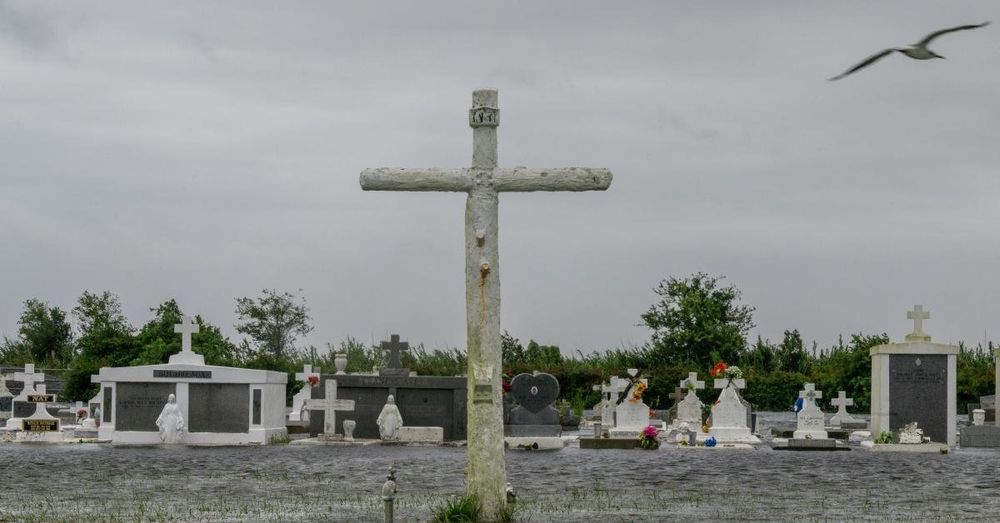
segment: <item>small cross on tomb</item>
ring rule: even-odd
[[[20,381],[25,385],[18,397],[22,398],[37,391],[36,384],[40,383],[44,385],[45,375],[44,373],[35,373],[34,364],[25,364],[23,372],[15,372],[13,375],[13,381]]]
[[[310,377],[314,376],[318,379],[320,376],[321,371],[320,367],[314,367],[310,364],[303,364],[303,372],[296,373],[295,377],[297,381],[309,382],[308,381]]]
[[[914,324],[914,328],[913,332],[905,337],[906,341],[930,341],[931,337],[924,333],[922,329],[923,324],[923,320],[931,319],[929,311],[924,311],[923,306],[918,304],[914,306],[914,310],[907,312],[907,318],[913,320]]]
[[[686,397],[689,389],[681,387],[676,387],[673,393],[669,394],[668,397],[672,399],[677,403],[678,403]]]
[[[815,399],[822,399],[822,391],[815,390],[815,385],[812,383],[805,383],[804,386],[804,390],[799,393],[798,397],[806,400],[810,400],[810,404],[815,405]]]
[[[838,408],[837,415],[843,414],[847,414],[846,407],[849,406],[853,406],[853,399],[846,397],[846,391],[838,391],[838,397],[831,400],[831,404]]]
[[[325,383],[325,399],[310,399],[306,400],[306,408],[309,410],[320,410],[324,411],[324,433],[331,435],[335,434],[336,420],[336,411],[353,411],[355,407],[355,400],[349,400],[337,399],[337,381],[333,379],[327,379]]]
[[[408,351],[408,342],[400,342],[400,336],[397,334],[392,334],[389,342],[381,341],[381,350],[389,352],[389,360],[388,367],[395,369],[403,368],[401,361],[401,351]]]
[[[174,332],[182,335],[181,352],[173,355],[169,358],[169,363],[174,364],[185,364],[204,365],[204,356],[192,352],[192,334],[198,333],[200,329],[199,325],[193,321],[191,317],[187,316],[182,316],[181,323],[174,325]]]
[[[690,390],[699,390],[705,388],[705,382],[697,380],[697,372],[689,372],[688,377],[680,381],[680,387]]]

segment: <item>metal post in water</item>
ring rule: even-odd
[[[385,482],[382,487],[382,498],[384,502],[384,523],[393,523],[394,517],[394,499],[396,492],[395,471],[394,467],[390,467],[389,473]]]

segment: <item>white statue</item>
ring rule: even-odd
[[[183,417],[179,407],[176,403],[176,399],[174,394],[170,394],[167,402],[156,421],[161,440],[165,443],[179,443],[183,435],[185,426]]]
[[[377,424],[379,427],[380,436],[382,440],[395,440],[398,435],[399,428],[403,426],[403,421],[393,396],[389,394],[387,401],[377,419]]]

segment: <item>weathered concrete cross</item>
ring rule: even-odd
[[[360,182],[363,190],[464,192],[468,195],[465,215],[468,378],[468,419],[467,490],[478,497],[486,514],[496,514],[506,501],[506,484],[501,393],[500,295],[498,261],[498,196],[500,192],[561,191],[606,190],[610,185],[613,175],[606,169],[581,168],[530,169],[522,167],[497,168],[497,128],[499,124],[498,95],[495,89],[474,90],[472,107],[469,113],[469,124],[473,129],[472,167],[456,169],[369,169],[362,172]]]
[[[336,432],[336,411],[353,411],[355,407],[355,400],[349,400],[337,399],[337,381],[334,379],[327,379],[325,383],[325,399],[307,399],[305,403],[308,410],[324,410],[324,433],[332,435]]]
[[[907,318],[914,321],[914,331],[906,336],[906,341],[930,341],[930,336],[926,335],[922,330],[923,320],[931,319],[929,311],[924,311],[922,305],[914,305],[914,310],[907,312]]]
[[[23,382],[24,386],[17,398],[19,400],[25,400],[28,394],[32,394],[37,392],[44,393],[44,388],[41,392],[37,390],[36,385],[38,382],[44,385],[45,373],[35,373],[34,364],[25,364],[23,372],[17,372],[13,373],[13,380]]]

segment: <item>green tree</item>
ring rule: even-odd
[[[524,348],[520,343],[518,339],[513,337],[505,330],[501,336],[502,363],[505,369],[509,369],[513,364],[524,362]]]
[[[73,360],[63,393],[66,399],[73,401],[85,401],[96,393],[97,385],[90,382],[90,375],[95,374],[104,366],[128,366],[138,355],[138,347],[135,341],[134,330],[122,312],[119,298],[108,290],[98,295],[85,290],[72,312],[80,334],[76,340],[77,357]]]
[[[144,365],[166,363],[171,355],[178,353],[181,349],[181,336],[174,332],[174,326],[181,323],[183,313],[173,298],[150,310],[154,314],[154,318],[144,325],[135,337],[139,352],[131,365]],[[232,366],[238,364],[235,345],[223,336],[219,328],[207,323],[198,315],[192,320],[199,325],[199,332],[192,334],[192,351],[204,356],[207,364],[212,365]]]
[[[563,358],[558,346],[544,345],[540,345],[533,340],[529,340],[528,346],[524,352],[524,360],[528,365],[539,369],[557,366],[562,362]]]
[[[237,332],[249,336],[250,341],[244,345],[244,350],[251,348],[261,354],[279,361],[294,356],[298,352],[295,346],[296,339],[309,333],[314,329],[309,323],[310,319],[304,298],[297,299],[295,295],[287,292],[279,294],[276,290],[264,289],[260,298],[238,298],[236,311],[238,322],[235,327]]]
[[[24,302],[25,308],[20,317],[17,343],[23,344],[23,348],[30,356],[32,361],[45,366],[58,368],[68,364],[73,357],[72,328],[66,318],[66,313],[57,307],[49,307],[47,303],[34,299],[29,299]]]
[[[785,330],[783,342],[778,346],[777,355],[778,365],[781,370],[791,372],[804,373],[806,369],[806,365],[808,358],[800,332],[796,329],[791,331]]]
[[[736,362],[745,350],[747,344],[745,336],[754,325],[752,321],[753,307],[739,304],[741,292],[733,286],[719,286],[722,277],[715,277],[699,272],[685,279],[671,278],[661,281],[653,291],[659,298],[641,318],[644,324],[653,331],[651,337],[652,348],[650,356],[659,361],[654,363],[687,363],[706,370],[717,360]]]

